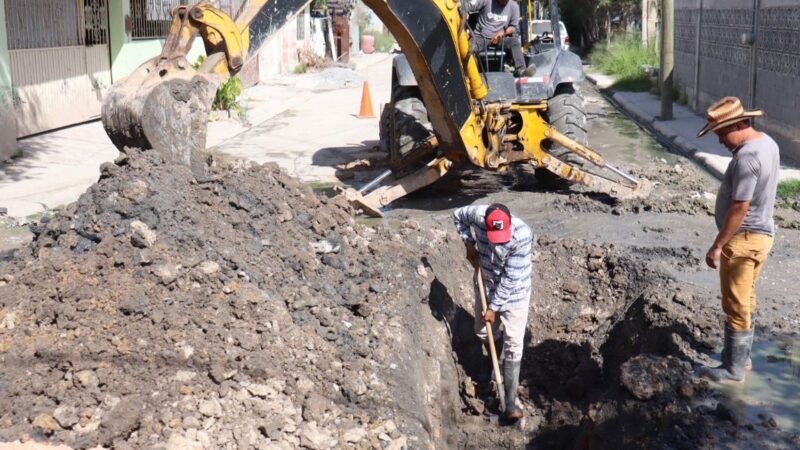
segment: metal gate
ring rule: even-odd
[[[15,109],[17,117],[17,136],[21,137],[93,119],[99,117],[102,97],[111,84],[107,0],[5,0],[5,9]]]

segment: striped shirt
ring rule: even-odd
[[[532,234],[530,228],[520,219],[512,215],[511,225],[512,229],[511,240],[505,244],[490,244],[487,237],[485,221],[486,205],[471,205],[454,210],[454,223],[461,238],[468,244],[475,243],[478,251],[488,300],[490,309],[498,312],[521,306],[527,307],[531,294],[532,257]],[[471,235],[475,231],[475,238]]]

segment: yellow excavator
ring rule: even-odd
[[[514,163],[527,163],[565,179],[617,197],[647,195],[646,188],[636,179],[607,163],[600,155],[556,130],[544,118],[548,109],[547,99],[520,102],[512,95],[499,95],[518,81],[495,74],[491,77],[480,71],[478,58],[470,51],[468,14],[462,2],[455,0],[363,0],[364,4],[375,12],[397,40],[412,71],[433,129],[433,135],[407,157],[416,159],[412,170],[388,170],[359,190],[347,189],[343,192],[347,199],[371,216],[382,216],[381,209],[395,200],[436,181],[457,165],[468,163],[488,170],[503,171]],[[242,68],[250,48],[255,48],[311,2],[304,0],[251,0],[244,2],[235,20],[208,2],[176,7],[172,12],[172,25],[161,54],[141,66],[129,77],[112,86],[103,103],[102,118],[105,129],[116,146],[158,150],[169,160],[189,164],[204,147],[208,116],[217,86]],[[203,40],[208,57],[196,71],[185,58],[197,35]],[[578,157],[605,174],[590,173],[551,151],[555,146]]]

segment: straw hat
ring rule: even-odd
[[[745,111],[740,100],[736,97],[725,97],[709,107],[707,111],[707,124],[698,134],[698,138],[711,131],[717,130],[733,124],[737,122],[764,115],[763,111],[759,109],[749,111]]]

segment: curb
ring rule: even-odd
[[[662,122],[658,121],[644,111],[620,96],[618,92],[608,87],[602,87],[597,77],[593,74],[585,73],[586,79],[599,88],[601,94],[623,113],[654,137],[659,143],[671,152],[685,157],[694,161],[713,176],[721,180],[724,174],[724,169],[720,169],[712,160],[712,155],[701,152],[684,137],[679,136]]]

